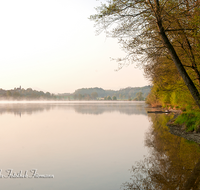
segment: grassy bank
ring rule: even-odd
[[[185,112],[178,116],[175,121],[174,123],[180,125],[184,127],[187,132],[192,132],[194,131],[199,133],[200,131],[200,110],[191,110],[186,112]]]
[[[173,119],[173,123],[178,126],[180,126],[180,130],[183,130],[187,132],[192,132],[194,131],[200,133],[200,110],[196,104],[196,103],[191,95],[188,90],[185,86],[179,87],[169,90],[163,89],[156,85],[154,85],[146,99],[146,103],[152,106],[153,107],[161,107],[167,109],[180,110],[184,112],[176,118],[175,121]]]

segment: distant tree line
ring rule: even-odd
[[[54,95],[49,92],[37,91],[30,88],[25,89],[20,87],[19,88],[15,88],[10,90],[6,90],[0,89],[0,99],[13,100],[11,99],[19,100],[23,99],[27,100],[34,99],[52,99],[57,98]]]
[[[117,98],[118,97],[114,96],[112,98],[109,96],[106,97],[105,95],[104,100],[117,100]]]
[[[81,93],[77,94],[74,93],[73,95],[73,99],[76,100],[96,100],[98,96],[98,93],[97,92],[93,92],[90,94],[86,93],[82,94]]]
[[[151,89],[151,88],[150,84],[149,86],[139,87],[130,87],[116,91],[112,90],[105,90],[101,88],[84,88],[76,90],[73,94],[74,99],[81,99],[81,95],[82,97],[82,99],[87,99],[89,94],[96,92],[99,95],[95,98],[102,100],[133,100],[140,101],[145,100]]]
[[[53,94],[49,92],[38,91],[31,88],[29,88],[25,89],[20,87],[9,90],[6,90],[0,89],[0,99],[5,100],[69,100],[67,101],[74,100],[87,100],[85,101],[94,100],[131,100],[140,101],[145,100],[145,99],[150,91],[151,90],[151,86],[147,86],[143,87],[137,87],[133,88],[129,87],[124,89],[120,89],[119,91],[109,90],[105,90],[101,88],[84,88],[76,90],[74,93]]]

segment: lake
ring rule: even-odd
[[[171,173],[181,176],[176,167],[176,172],[169,170],[169,163],[178,164],[184,174],[183,180],[189,178],[188,168],[192,171],[200,156],[199,146],[195,143],[191,143],[182,138],[170,134],[166,126],[166,122],[172,117],[164,114],[151,114],[147,115],[145,102],[138,102],[102,101],[76,102],[70,101],[68,102],[0,102],[0,134],[1,170],[0,177],[2,189],[29,190],[53,190],[57,189],[62,190],[114,190],[127,189],[132,185],[137,183],[141,185],[141,181],[136,179],[140,174],[147,187],[154,186],[160,183],[149,179],[148,171],[157,172],[161,172],[168,162],[168,166],[165,171],[169,176],[167,180],[171,179]],[[142,166],[146,169],[146,173],[140,170]],[[157,169],[151,166],[157,162]],[[131,169],[136,166],[135,170]]]

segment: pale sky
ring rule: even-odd
[[[6,90],[21,86],[24,88],[30,88],[38,90],[48,91],[52,93],[63,93],[67,92],[72,93],[79,88],[102,87],[100,88],[117,90],[128,87],[138,87],[148,85],[148,81],[144,78],[142,70],[136,69],[133,64],[118,71],[114,71],[118,68],[118,63],[109,59],[114,58],[122,57],[126,54],[120,48],[117,39],[107,38],[104,33],[97,36],[95,33],[94,23],[88,19],[90,15],[95,13],[94,7],[100,4],[100,1],[92,0],[77,0],[75,1],[67,0],[0,0],[0,44],[0,87]]]

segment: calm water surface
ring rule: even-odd
[[[195,152],[190,158],[194,160],[188,166],[192,170],[199,157],[198,148],[196,144],[189,144],[183,139],[169,134],[165,124],[168,119],[168,116],[147,115],[144,102],[71,102],[19,103],[0,103],[0,151],[1,175],[8,176],[5,170],[12,169],[12,173],[19,173],[22,169],[22,175],[28,170],[28,176],[32,176],[31,169],[37,169],[37,174],[42,175],[47,174],[54,175],[54,178],[38,179],[35,178],[27,179],[0,178],[0,185],[2,189],[29,190],[29,189],[40,190],[53,190],[57,189],[70,190],[114,190],[127,189],[132,185],[136,183],[141,184],[135,177],[141,172],[138,167],[136,173],[130,170],[133,166],[141,166],[147,159],[149,163],[159,159],[165,155],[169,158],[170,152],[172,145],[176,145],[175,148],[177,151],[177,146],[183,146]],[[147,187],[152,184],[153,190],[155,186],[151,178],[151,184],[146,180]],[[187,157],[186,150],[179,153],[184,157]],[[147,172],[141,176],[148,176]],[[166,140],[170,139],[171,144]],[[168,150],[168,157],[166,152]],[[187,143],[182,145],[181,143]]]
[[[13,168],[13,172],[25,172],[26,170],[37,169],[37,173],[42,174],[54,174],[54,179],[1,179],[1,188],[18,190],[27,189],[37,189],[97,190],[115,190],[120,189],[121,185],[130,178],[130,169],[134,162],[143,158],[147,151],[144,145],[144,136],[150,124],[146,114],[144,103],[117,102],[113,103],[99,102],[73,102],[69,103],[33,103],[23,104],[19,103],[11,104],[1,103],[0,106],[0,147],[1,157],[0,157],[2,173],[8,175],[5,170]]]

